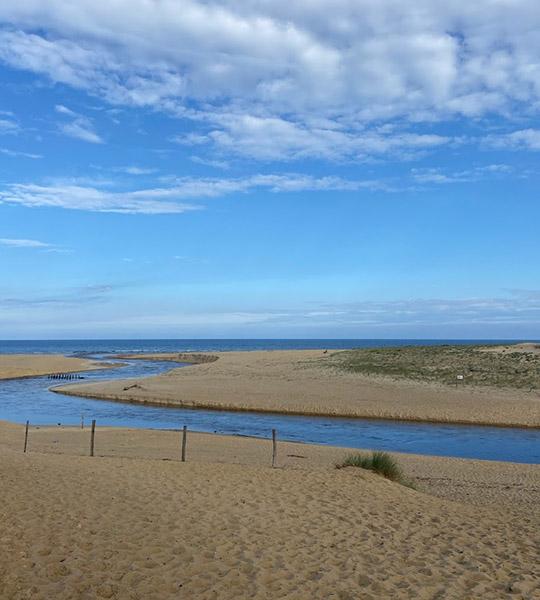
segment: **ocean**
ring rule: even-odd
[[[466,345],[515,343],[520,340],[498,340],[404,339],[143,339],[81,339],[77,340],[0,340],[0,353],[56,353],[69,355],[82,356],[97,354],[128,353],[182,352],[272,350],[317,349],[323,348],[331,350],[354,348],[392,347],[407,345],[432,345],[461,344]]]

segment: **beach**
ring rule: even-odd
[[[98,361],[74,357],[68,357],[57,354],[0,354],[0,380],[27,377],[33,377],[60,373],[64,374],[85,371],[108,368],[114,366],[104,361]]]
[[[212,599],[264,598],[319,599],[394,598],[533,598],[540,588],[534,576],[538,549],[540,466],[395,455],[419,490],[410,489],[363,470],[334,468],[348,450],[278,442],[277,468],[271,468],[271,441],[188,433],[187,462],[179,462],[180,432],[99,428],[96,435],[96,457],[88,457],[89,429],[53,427],[30,429],[27,454],[22,453],[24,427],[1,422],[0,555],[0,598],[27,598]]]
[[[0,598],[49,600],[110,598],[119,600],[234,599],[347,600],[389,598],[529,599],[540,593],[540,584],[535,575],[540,539],[540,465],[534,465],[393,453],[411,487],[359,468],[336,468],[354,449],[278,441],[274,467],[272,467],[272,440],[187,431],[186,462],[181,462],[182,431],[96,427],[93,458],[89,456],[91,428],[30,425],[24,454],[25,426],[0,421]],[[146,402],[156,390],[166,399],[183,398],[187,391],[202,401],[215,396],[224,403],[235,397],[244,400],[239,409],[247,409],[253,400],[248,392],[258,387],[257,406],[288,412],[304,404],[316,412],[331,389],[337,390],[330,410],[358,409],[352,387],[370,396],[370,407],[386,398],[385,410],[396,410],[400,401],[416,419],[429,409],[428,390],[442,390],[436,401],[446,403],[444,391],[460,395],[466,391],[343,373],[320,364],[329,355],[322,350],[158,355],[171,361],[171,371],[156,377],[83,385],[88,388],[113,386],[125,393],[141,393],[136,402]],[[28,376],[45,364],[31,355],[28,360],[19,357],[19,373]],[[63,358],[51,356],[48,364],[55,373]],[[500,394],[499,419],[504,413],[504,390]],[[473,390],[473,399],[483,399],[485,390]],[[194,363],[177,369],[175,361]],[[427,394],[413,402],[419,388]]]
[[[540,393],[536,390],[500,388],[464,384],[452,385],[347,372],[332,367],[333,354],[320,350],[225,352],[191,356],[187,353],[128,355],[132,358],[171,360],[171,371],[154,377],[59,386],[54,391],[103,399],[171,406],[312,415],[334,416],[529,427],[540,427]],[[186,367],[174,368],[174,361],[197,363]]]

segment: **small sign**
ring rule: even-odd
[[[464,378],[464,376],[462,375],[457,375],[457,380],[463,380]]]

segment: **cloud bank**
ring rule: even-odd
[[[95,285],[75,290],[70,289],[57,296],[34,294],[31,299],[0,296],[0,305],[3,309],[0,322],[7,329],[17,325],[19,332],[24,331],[28,323],[28,310],[33,311],[32,331],[45,335],[50,332],[54,314],[69,315],[69,321],[64,318],[51,330],[58,334],[81,333],[87,326],[90,333],[105,332],[123,336],[161,333],[169,337],[187,332],[211,336],[220,333],[242,332],[252,336],[271,336],[295,333],[308,337],[321,337],[321,333],[334,337],[408,337],[417,337],[423,333],[425,337],[481,337],[502,339],[515,336],[520,331],[526,340],[540,337],[540,292],[536,290],[514,290],[496,297],[445,299],[414,298],[388,301],[365,300],[340,304],[316,303],[301,307],[262,308],[258,311],[232,307],[214,310],[202,305],[198,311],[172,310],[168,307],[156,307],[153,313],[133,305],[105,318],[103,316],[102,303],[110,301],[117,287],[108,285]]]
[[[435,123],[448,120],[538,115],[540,104],[540,5],[534,0],[476,0],[451,0],[443,4],[427,0],[364,0],[247,2],[186,0],[180,5],[175,1],[118,0],[106,3],[83,0],[71,4],[60,0],[4,0],[0,7],[0,62],[88,92],[112,104],[151,108],[191,120],[197,129],[186,143],[209,144],[214,150],[265,160],[295,160],[307,157],[328,160],[361,160],[383,154],[406,156],[452,142],[448,137],[432,130]],[[537,132],[526,129],[501,133],[513,148],[537,147]],[[87,127],[75,120],[65,126],[65,133],[93,142],[99,141]]]

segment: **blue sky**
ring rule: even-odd
[[[145,0],[89,1],[2,1],[0,13],[0,338],[155,337],[540,338],[540,211],[538,194],[540,143],[540,7],[531,0],[434,3],[426,0],[256,2]]]

